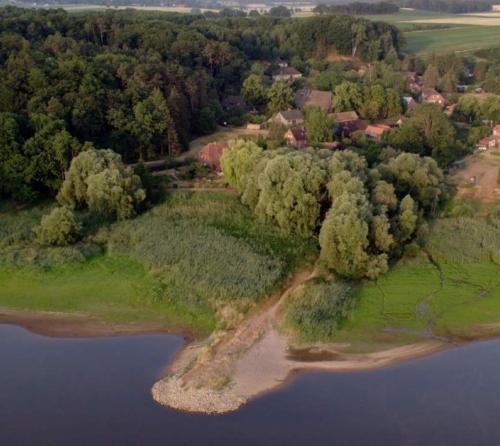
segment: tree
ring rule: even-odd
[[[326,176],[326,172],[321,169],[311,154],[307,152],[292,152],[285,154],[279,155],[268,161],[263,172],[259,176],[260,195],[256,208],[257,215],[277,225],[287,234],[293,234],[303,237],[308,237],[313,234],[319,223],[321,207],[320,202]]]
[[[423,76],[424,86],[428,88],[436,88],[439,83],[440,77],[438,69],[433,65],[429,64]]]
[[[359,86],[352,82],[347,81],[343,82],[335,88],[334,107],[337,112],[350,111],[359,111],[363,103],[363,97],[362,92]]]
[[[416,212],[417,207],[415,202],[410,195],[406,195],[401,201],[400,206],[400,211],[398,219],[398,237],[400,242],[404,242],[409,240],[412,236],[417,228],[418,216]]]
[[[148,98],[138,103],[134,108],[134,118],[133,133],[140,142],[142,147],[141,154],[141,159],[145,159],[156,154],[163,155],[167,154],[171,156],[177,153],[180,147],[174,122],[171,115],[166,101],[159,89],[155,89]]]
[[[292,90],[287,83],[282,81],[279,81],[274,83],[268,90],[267,94],[268,98],[268,107],[270,112],[274,114],[275,113],[289,109],[289,108],[293,102],[294,95]]]
[[[375,278],[381,273],[386,272],[388,268],[386,254],[370,254],[369,225],[371,214],[366,197],[362,194],[352,194],[347,192],[341,195],[333,204],[326,216],[321,228],[319,239],[321,250],[320,259],[328,268],[332,269],[342,276],[355,279],[360,279],[364,277]]]
[[[229,142],[228,147],[223,153],[220,160],[221,168],[225,179],[231,186],[236,188],[241,192],[244,190],[249,173],[252,171],[262,154],[262,149],[252,141],[241,139],[237,139]]]
[[[57,197],[61,204],[73,209],[87,207],[93,213],[109,219],[125,219],[134,216],[138,207],[146,197],[139,177],[133,173],[132,168],[124,165],[119,155],[109,150],[97,150],[89,147],[73,160]]]
[[[307,136],[309,144],[314,147],[318,147],[323,142],[332,140],[332,125],[325,111],[317,107],[307,107],[305,110],[305,127],[307,132]]]
[[[77,220],[72,210],[71,210],[66,207],[56,207],[48,214],[42,217],[41,223],[35,230],[36,239],[37,243],[43,246],[63,246],[76,242],[81,230],[81,225]]]
[[[267,95],[266,90],[263,85],[261,76],[256,74],[252,74],[247,77],[243,83],[242,90],[242,94],[246,101],[250,104],[254,106],[255,108],[260,109],[266,105],[267,99]]]
[[[269,15],[272,17],[279,17],[284,18],[291,17],[291,12],[287,7],[280,5],[281,6],[271,7],[269,11]]]

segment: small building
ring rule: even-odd
[[[372,139],[379,141],[381,140],[384,134],[391,131],[391,127],[389,125],[383,124],[374,124],[372,125],[368,125],[365,130],[364,133],[366,136]]]
[[[302,127],[294,127],[296,128],[291,128],[285,133],[284,137],[288,145],[289,145],[298,149],[302,148],[307,147],[308,143],[306,130]]]
[[[322,148],[333,150],[339,150],[343,149],[343,145],[340,143],[336,141],[329,141],[325,142],[321,142],[319,146]]]
[[[442,107],[444,107],[446,100],[443,95],[432,88],[424,88],[422,91],[422,101],[425,103],[430,103],[438,105]]]
[[[228,145],[226,141],[221,141],[217,142],[213,142],[206,145],[198,152],[197,156],[197,160],[204,165],[208,167],[212,170],[217,172],[221,172],[220,159],[223,151],[227,149]]]
[[[330,114],[330,115],[334,120],[334,132],[342,137],[349,137],[353,133],[360,130],[364,130],[367,126],[367,122],[360,119],[355,111],[349,111],[347,112],[342,112]]]
[[[281,69],[287,68],[288,67],[288,63],[285,61],[279,58],[273,61],[273,64],[278,66]]]
[[[500,139],[500,125],[496,125],[493,129],[493,136],[497,138],[498,139]]]
[[[463,84],[457,84],[456,87],[456,91],[459,93],[465,93],[467,90],[467,85]]]
[[[317,107],[323,110],[327,113],[330,113],[332,110],[333,94],[331,91],[327,91],[313,90],[308,88],[304,88],[297,91],[295,95],[294,101],[296,108],[302,109],[308,106],[313,107]]]
[[[286,126],[299,126],[304,124],[304,115],[302,111],[298,110],[289,110],[283,111],[277,113],[272,119],[275,123],[276,122],[280,123]]]
[[[414,98],[410,96],[403,96],[403,100],[405,105],[405,108],[406,112],[413,112],[417,106],[418,105]]]
[[[302,78],[302,74],[299,71],[292,67],[284,67],[286,68],[281,68],[278,72],[273,75],[273,81],[294,81],[298,79]]]
[[[489,137],[482,138],[476,146],[477,151],[485,151],[489,150],[494,149],[497,147],[497,139],[493,136],[487,136]]]

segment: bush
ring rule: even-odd
[[[43,246],[64,246],[75,242],[77,239],[81,230],[81,226],[74,214],[71,210],[65,207],[57,207],[50,212],[49,214],[42,217],[41,224],[35,229],[37,243]]]
[[[344,321],[347,317],[354,304],[353,294],[353,290],[351,286],[343,282],[329,282],[321,280],[315,280],[305,285],[303,291],[296,294],[292,297],[286,307],[285,321],[285,325],[296,331],[301,340],[313,342],[331,340]]]

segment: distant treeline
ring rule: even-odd
[[[485,12],[492,10],[492,5],[490,2],[481,0],[403,0],[399,6],[422,10],[426,10],[439,12],[456,13]]]
[[[330,5],[320,4],[313,9],[314,12],[318,14],[327,14],[342,13],[356,15],[360,15],[365,14],[369,15],[374,14],[391,14],[399,12],[400,7],[393,3],[385,2],[374,3],[360,2],[354,2],[354,3],[335,5]]]

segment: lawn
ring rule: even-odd
[[[291,271],[316,256],[316,245],[314,241],[287,238],[275,228],[258,222],[249,210],[240,203],[238,197],[227,193],[179,193],[173,194],[163,203],[135,219],[104,226],[88,235],[77,245],[61,248],[40,248],[33,240],[33,228],[51,205],[47,205],[5,214],[0,223],[0,305],[24,309],[86,312],[108,319],[124,321],[159,321],[169,325],[184,325],[205,333],[211,331],[217,323],[224,326],[235,323],[264,297],[278,288]]]

